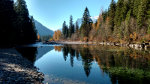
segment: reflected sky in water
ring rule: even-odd
[[[37,66],[40,70],[42,72],[45,74],[45,82],[53,83],[51,82],[58,83],[62,83],[62,84],[68,81],[70,81],[70,83],[81,84],[79,83],[94,84],[99,84],[97,83],[106,84],[110,84],[111,82],[109,77],[108,74],[107,74],[101,70],[97,63],[98,62],[93,61],[92,64],[92,68],[90,72],[90,74],[88,77],[86,74],[83,67],[82,59],[81,57],[78,61],[76,57],[75,59],[74,57],[73,66],[71,66],[70,55],[69,53],[66,61],[64,60],[63,51],[58,51],[55,49],[53,49],[53,50],[47,53],[41,58],[35,62],[35,66]],[[56,80],[57,79],[59,80]]]
[[[35,47],[29,47],[16,49],[24,56],[34,63],[35,66],[38,67],[40,72],[44,73],[45,77],[45,79],[44,83],[55,84],[150,84],[150,51],[142,51],[124,47],[108,46],[87,45],[58,45],[44,46],[42,43],[42,46],[38,45],[38,47],[34,46]]]

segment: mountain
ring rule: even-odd
[[[97,23],[96,22],[99,16],[93,16],[95,17],[90,17],[93,22],[93,23]],[[82,22],[82,18],[78,18],[77,21],[79,26],[81,26]]]
[[[39,59],[47,53],[54,49],[54,47],[50,46],[41,46],[43,47],[38,47],[37,49],[36,60],[38,60]]]
[[[53,36],[54,33],[55,32],[51,30],[44,26],[39,22],[37,20],[33,21],[35,22],[35,24],[37,32],[40,36],[40,37],[45,36]]]
[[[93,22],[93,23],[97,23],[96,22],[99,17],[100,16],[93,16],[95,17],[91,17],[91,18]]]
[[[97,23],[96,22],[99,17],[100,16],[93,16],[95,17],[90,17],[93,22],[93,23]],[[79,27],[81,27],[82,22],[82,18],[78,18],[76,22],[78,22]],[[62,28],[58,29],[62,31]]]

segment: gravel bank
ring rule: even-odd
[[[26,59],[21,56],[20,53],[19,53],[14,49],[0,49],[0,84],[42,84],[42,82],[44,79],[44,75],[42,73],[38,72],[37,68],[35,67],[34,67],[33,63],[32,63]]]

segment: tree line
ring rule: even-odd
[[[12,0],[1,0],[0,3],[0,34],[1,38],[0,45],[3,46],[11,46],[25,44],[32,43],[36,41],[37,37],[37,36],[35,28],[34,20],[32,16],[30,18],[29,14],[26,4],[27,3],[23,0],[17,0],[14,4],[14,1]]]
[[[149,52],[143,51],[145,52],[141,51],[133,50],[128,48],[120,47],[118,52],[107,52],[109,48],[110,49],[118,49],[118,47],[112,46],[114,47],[106,46],[102,46],[104,47],[99,46],[81,45],[66,45],[62,46],[56,46],[55,49],[57,51],[63,52],[64,61],[70,60],[70,64],[73,68],[75,60],[80,61],[82,61],[83,66],[85,73],[87,77],[91,75],[90,74],[93,64],[94,61],[97,62],[98,66],[102,69],[103,72],[109,72],[110,76],[114,81],[111,81],[115,84],[117,79],[117,78],[121,77],[120,78],[124,77],[127,78],[125,79],[132,82],[132,84],[140,82],[144,83],[146,80],[146,82],[150,82],[148,79],[150,78],[148,72],[147,72],[150,67],[149,68],[150,63],[149,62],[150,60],[146,60],[150,58],[149,56]],[[124,78],[123,79],[123,80],[119,79],[117,80],[120,80],[120,83],[125,81],[124,80]],[[133,79],[133,75],[134,77],[136,79]],[[104,50],[108,49],[107,50],[107,51]],[[145,63],[142,62],[145,61]],[[146,57],[141,57],[144,56]],[[124,75],[119,75],[122,74]],[[142,74],[139,74],[140,73]],[[144,76],[145,75],[147,76]]]
[[[83,41],[92,41],[99,42],[103,41],[110,42],[131,43],[140,42],[149,42],[150,40],[150,0],[119,0],[116,2],[113,0],[112,0],[110,4],[108,9],[104,11],[102,10],[96,23],[93,23],[90,17],[90,14],[88,9],[86,6],[82,19],[82,24],[79,28],[78,22],[74,24],[72,20],[73,19],[71,15],[70,20],[69,28],[68,26],[67,26],[65,21],[64,21],[62,29],[62,35],[60,36],[61,40]]]

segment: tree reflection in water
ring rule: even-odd
[[[49,52],[55,48],[51,46],[52,47],[48,46],[34,47],[33,46],[29,47],[27,46],[23,46],[25,47],[17,47],[16,49],[22,56],[26,58],[33,63],[37,60],[41,58],[43,56],[48,52]],[[59,51],[62,51],[60,49],[62,48],[60,48]]]
[[[80,61],[82,60],[83,67],[86,75],[88,77],[92,68],[92,63],[96,61],[99,66],[100,69],[105,72],[109,74],[110,77],[113,84],[119,83],[120,84],[127,84],[125,83],[137,84],[141,83],[142,84],[148,83],[150,84],[150,55],[149,51],[141,51],[135,50],[128,48],[118,47],[106,46],[102,46],[84,45],[65,45],[62,47],[58,49],[63,51],[64,60],[66,61],[68,57],[69,54],[70,56],[70,63],[73,68],[73,66],[75,57]]]
[[[20,48],[16,48],[16,49],[22,56],[26,58],[34,64],[35,60],[36,61],[37,47],[18,47]]]
[[[87,47],[82,49],[81,50],[80,52],[82,59],[84,70],[85,71],[87,78],[89,76],[90,72],[90,71],[92,67],[91,68],[92,64],[93,58],[88,48]]]

